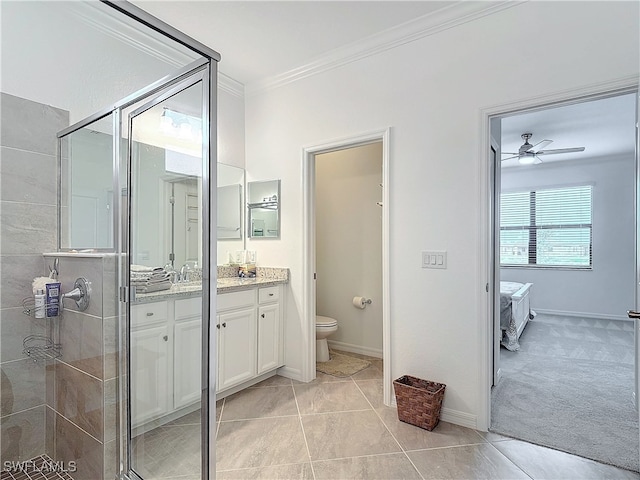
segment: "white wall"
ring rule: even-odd
[[[161,37],[148,33],[141,26],[131,27],[109,8],[96,2],[66,2],[31,1],[27,2],[3,2],[1,22],[1,90],[6,93],[68,110],[72,124],[105,109],[142,88],[172,73],[196,59],[198,55]],[[225,77],[224,87],[218,89],[218,161],[244,168],[244,102],[242,85]]]
[[[246,97],[246,168],[253,180],[282,178],[282,239],[260,245],[260,264],[288,267],[292,270],[287,309],[287,365],[293,370],[302,369],[305,337],[301,333],[308,319],[302,318],[303,284],[303,240],[302,147],[391,126],[390,155],[390,208],[391,377],[410,374],[446,383],[445,412],[461,424],[486,426],[485,398],[480,398],[484,386],[482,345],[486,319],[486,273],[479,245],[483,242],[482,207],[489,190],[479,179],[484,171],[480,150],[482,109],[619,79],[639,73],[638,2],[526,2],[502,11],[292,83]],[[421,250],[448,250],[447,270],[421,269]],[[536,25],[535,34],[522,34],[522,25]]]
[[[634,214],[635,160],[633,154],[621,157],[589,159],[569,162],[547,163],[530,167],[502,169],[502,191],[535,187],[549,187],[593,183],[592,251],[593,270],[563,270],[504,268],[500,271],[502,280],[534,283],[531,295],[533,308],[542,312],[605,318],[627,319],[626,310],[634,308],[635,262],[635,218]]]
[[[316,155],[316,270],[318,277],[316,284],[316,314],[337,319],[339,330],[328,339],[335,347],[382,358],[382,208],[375,203],[382,200],[382,143],[373,144],[324,154]],[[356,309],[352,304],[353,296],[365,296],[373,302],[364,309]]]
[[[244,96],[240,93],[230,91],[219,87],[218,90],[218,110],[217,108],[218,133],[217,137],[218,145],[217,151],[218,155],[217,161],[224,164],[239,167],[244,169],[245,165],[245,149]]]

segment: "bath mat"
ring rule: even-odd
[[[326,362],[317,362],[316,367],[317,371],[337,377],[348,377],[370,366],[371,362],[350,356],[341,354],[331,351],[330,354],[330,360]]]

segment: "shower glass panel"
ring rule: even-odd
[[[60,143],[60,208],[59,212],[60,218],[59,243],[62,249],[114,249],[114,227],[113,126],[113,113],[109,114],[63,137]]]
[[[129,188],[130,314],[129,318],[130,366],[130,463],[132,471],[144,479],[178,477],[192,478],[201,476],[202,450],[201,442],[202,343],[203,181],[203,165],[209,156],[203,157],[203,144],[206,101],[204,75],[200,72],[162,92],[151,101],[128,114]]]

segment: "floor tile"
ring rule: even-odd
[[[220,422],[216,446],[216,470],[230,470],[288,464],[308,463],[309,459],[299,417],[279,417],[227,422]]]
[[[323,373],[323,372],[316,371],[316,378],[310,382],[306,383],[300,382],[295,382],[294,380],[294,385],[307,385],[323,383],[332,382],[352,382],[353,380],[349,377],[338,377]]]
[[[224,399],[216,401],[216,420],[219,421],[222,412],[224,401]]]
[[[315,385],[294,385],[294,389],[298,406],[301,414],[325,413],[330,412],[371,409],[370,404],[354,382],[338,382],[334,383],[326,383]]]
[[[258,388],[249,388],[225,398],[225,402],[221,417],[221,422],[232,420],[298,415],[293,389],[290,385],[280,387]]]
[[[302,416],[303,427],[312,461],[397,452],[401,450],[397,443],[373,410],[363,411],[347,412],[307,415]]]
[[[525,480],[530,478],[490,444],[479,444],[475,445],[412,451],[407,454],[425,480],[463,479],[512,480],[521,479]]]
[[[479,435],[484,439],[492,443],[502,441],[509,441],[514,439],[510,437],[504,436],[500,434],[492,432],[487,432],[477,431],[478,436]]]
[[[333,480],[338,479],[345,480],[349,479],[370,480],[381,480],[400,479],[404,480],[421,479],[421,477],[404,453],[389,454],[319,461],[313,462],[313,467],[316,480]]]
[[[271,377],[248,388],[258,388],[276,386],[288,386],[292,385],[292,380],[288,378],[277,375]]]
[[[314,478],[310,463],[295,464],[236,470],[229,470],[216,472],[216,480],[260,480],[264,479],[275,480],[287,480],[291,479],[304,480],[313,480]]]
[[[199,475],[201,466],[201,444],[200,425],[188,425],[165,426],[154,429],[139,436],[133,440],[133,459],[132,464],[135,471],[141,474],[144,479],[163,479],[174,476],[183,475]]]
[[[166,424],[165,423],[165,427],[171,426],[186,425],[201,425],[201,411],[198,407],[198,410],[194,411],[176,419]]]
[[[371,366],[368,367],[358,372],[351,376],[354,380],[375,379],[383,379],[383,365],[381,360],[377,359],[371,359]]]
[[[616,479],[640,479],[640,474],[599,463],[580,457],[544,447],[531,444],[517,440],[498,442],[492,445],[498,450],[531,477],[535,480],[539,480],[555,478],[561,478],[565,480],[599,480],[605,478],[609,480]]]
[[[384,407],[376,410],[383,420],[386,425],[394,436],[402,446],[404,450],[416,450],[433,448],[486,443],[486,440],[477,434],[475,430],[441,421],[432,432],[398,420],[396,408],[390,407]]]
[[[383,389],[383,382],[382,378],[377,380],[357,380],[356,383],[367,399],[373,408],[380,408],[384,406]]]

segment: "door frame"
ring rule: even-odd
[[[494,374],[493,364],[494,358],[494,319],[493,315],[496,290],[492,276],[494,237],[494,219],[492,215],[492,197],[494,193],[493,185],[495,181],[492,160],[490,155],[491,147],[490,122],[492,118],[528,111],[540,110],[561,105],[567,105],[629,93],[638,93],[640,89],[640,76],[634,75],[602,83],[594,84],[541,96],[519,100],[515,102],[490,106],[480,110],[480,136],[477,175],[480,184],[478,201],[481,207],[479,216],[480,226],[480,233],[478,245],[479,272],[478,285],[487,285],[486,294],[480,296],[480,311],[485,313],[481,316],[479,328],[479,367],[479,402],[477,428],[482,431],[488,431],[491,424],[491,390]],[[640,157],[636,150],[636,171],[640,170]],[[638,217],[640,213],[636,207],[636,223],[640,224]],[[637,292],[635,302],[637,307],[639,298]],[[636,246],[640,239],[636,233]],[[636,266],[640,259],[636,254]],[[636,271],[640,272],[640,265]]]
[[[314,379],[316,374],[316,353],[315,330],[316,300],[315,276],[316,270],[315,215],[316,210],[315,197],[315,159],[316,155],[382,142],[382,182],[382,269],[383,333],[383,393],[385,405],[391,405],[391,353],[390,330],[390,273],[389,252],[390,248],[389,235],[390,190],[389,153],[390,127],[383,129],[318,143],[303,148],[302,159],[303,206],[302,213],[303,237],[303,270],[302,335],[302,380],[308,382]]]

